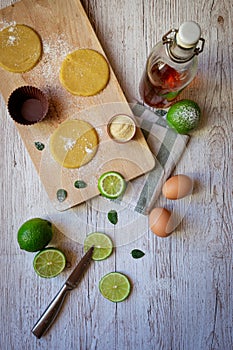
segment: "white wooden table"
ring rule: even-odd
[[[200,127],[193,135],[186,151],[174,172],[188,174],[195,179],[195,188],[191,200],[185,210],[185,217],[176,231],[168,239],[159,239],[149,230],[147,217],[126,210],[119,213],[119,222],[114,228],[105,217],[108,209],[97,199],[82,205],[70,217],[68,213],[58,214],[51,205],[13,123],[8,116],[5,103],[1,98],[0,149],[1,193],[0,284],[1,308],[0,350],[25,349],[108,349],[129,350],[168,349],[203,350],[210,349],[229,350],[233,348],[233,309],[232,244],[233,224],[232,195],[233,191],[232,134],[233,128],[232,117],[232,19],[232,0],[223,1],[201,0],[191,2],[184,0],[143,0],[82,0],[85,9],[129,101],[138,98],[138,85],[149,51],[165,32],[189,19],[199,22],[202,28],[202,35],[206,40],[204,52],[200,55],[198,75],[193,83],[184,91],[182,96],[197,101],[202,110],[202,119]],[[37,339],[29,332],[41,313],[59,289],[83,253],[82,243],[70,239],[76,230],[83,236],[90,232],[98,230],[108,233],[113,239],[124,232],[126,244],[119,244],[110,258],[104,261],[93,263],[78,288],[69,295],[60,315],[45,337]],[[71,266],[55,279],[41,279],[34,273],[32,265],[34,254],[21,251],[17,243],[17,230],[22,223],[32,217],[48,218],[57,225],[52,244],[64,250]],[[104,274],[116,270],[129,275],[133,288],[130,296],[125,302],[114,304],[104,299],[98,291],[98,282]],[[142,259],[134,260],[130,253],[135,247],[146,253]],[[169,206],[179,211],[185,202],[181,201]],[[15,2],[8,0],[0,0],[0,6],[4,7]]]

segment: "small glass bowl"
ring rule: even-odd
[[[110,138],[116,142],[121,143],[126,143],[133,139],[135,135],[136,131],[136,123],[134,119],[130,116],[126,114],[122,113],[123,114],[118,114],[113,116],[109,121],[107,125],[107,131]],[[119,133],[127,133],[127,130],[129,134],[124,137],[122,136],[117,136],[117,130]],[[126,126],[123,130],[121,127],[122,124]],[[129,126],[129,130],[128,131],[127,129],[127,125]]]

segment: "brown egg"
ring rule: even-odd
[[[152,232],[158,236],[161,237],[166,237],[170,235],[174,229],[174,224],[173,220],[171,216],[171,212],[164,208],[155,208],[150,212],[149,217],[149,226]]]
[[[176,200],[184,197],[191,193],[193,188],[193,183],[192,179],[185,175],[179,174],[181,175],[176,175],[167,180],[163,186],[162,191],[163,194],[166,198]]]

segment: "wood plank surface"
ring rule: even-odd
[[[168,239],[159,239],[149,230],[147,218],[126,209],[119,212],[119,223],[114,227],[105,216],[114,205],[104,205],[98,197],[81,205],[76,210],[59,213],[55,211],[38,177],[30,158],[14,125],[9,118],[3,98],[1,98],[1,119],[0,132],[2,145],[0,149],[1,194],[0,285],[1,305],[0,326],[0,349],[7,350],[62,349],[103,350],[111,349],[126,350],[231,350],[233,346],[233,261],[232,257],[233,207],[233,171],[232,72],[232,20],[233,14],[232,1],[198,0],[194,2],[183,0],[137,0],[133,1],[113,0],[81,0],[84,8],[128,100],[138,99],[138,85],[149,51],[165,32],[189,18],[200,23],[203,36],[206,40],[204,51],[199,58],[199,68],[197,76],[190,86],[182,93],[182,97],[190,98],[198,102],[202,111],[202,119],[199,129],[193,133],[185,153],[174,172],[187,174],[195,180],[194,192],[190,201],[185,200],[173,202],[166,201],[161,197],[156,204],[165,206],[185,215],[177,230]],[[59,317],[46,336],[38,340],[31,334],[30,330],[49,302],[53,298],[83,252],[82,240],[90,231],[107,232],[113,240],[123,233],[126,241],[116,246],[109,260],[93,263],[78,288],[69,295]],[[38,278],[33,271],[32,264],[34,254],[20,251],[16,239],[18,227],[30,217],[49,218],[56,226],[52,244],[64,250],[71,266],[55,279],[49,280]],[[133,287],[130,297],[124,302],[116,304],[107,301],[99,293],[98,282],[104,274],[115,270],[128,274]],[[129,252],[135,248],[142,249],[146,253],[142,259],[134,260]],[[69,232],[71,238],[79,232],[80,241],[73,241],[65,235]],[[8,0],[1,0],[1,8],[15,2]]]

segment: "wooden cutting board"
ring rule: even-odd
[[[151,170],[154,166],[155,161],[139,128],[133,141],[126,144],[118,144],[109,138],[106,131],[106,126],[109,119],[115,114],[121,113],[132,114],[114,73],[110,66],[110,79],[106,88],[100,93],[92,97],[83,97],[73,96],[62,87],[59,81],[59,72],[62,61],[68,53],[80,48],[87,48],[94,49],[106,56],[94,32],[83,8],[79,0],[23,0],[0,11],[0,29],[18,23],[27,25],[33,28],[41,37],[43,45],[43,55],[41,61],[31,71],[21,74],[8,72],[0,68],[1,92],[6,102],[11,92],[21,85],[32,85],[37,87],[47,94],[50,105],[49,112],[46,118],[41,122],[31,126],[22,126],[15,123],[47,192],[49,197],[56,209],[65,210],[75,205],[85,201],[99,194],[97,187],[97,179],[103,172],[112,170],[120,172],[128,181]],[[92,161],[78,169],[67,169],[62,167],[54,161],[49,151],[49,138],[62,121],[73,118],[88,121],[96,128],[100,142],[97,153]],[[68,195],[65,201],[59,202],[57,198],[57,189],[65,189]],[[78,180],[86,181],[87,188],[77,189],[73,184]],[[41,151],[35,147],[35,142],[42,142],[46,147]]]

